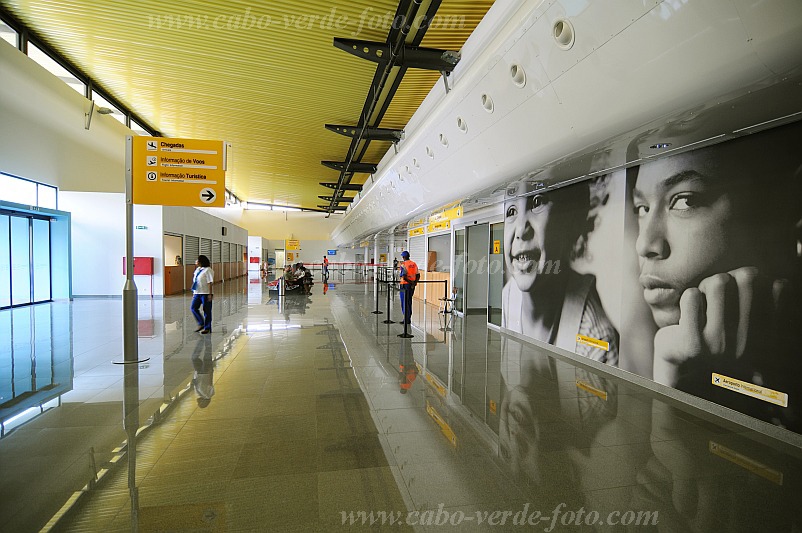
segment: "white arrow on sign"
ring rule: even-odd
[[[210,188],[203,188],[200,193],[200,198],[203,202],[208,204],[213,203],[216,197],[216,194],[214,190]]]

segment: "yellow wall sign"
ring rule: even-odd
[[[489,409],[492,414],[497,414],[497,404],[493,399],[489,400]]]
[[[285,243],[285,250],[300,250],[300,241],[298,240],[286,240]]]
[[[364,248],[365,247],[369,247],[371,243],[370,241],[362,241],[360,244],[360,246]]]
[[[606,401],[607,399],[607,395],[606,391],[597,388],[582,380],[577,380],[575,383],[577,387],[598,397]]]
[[[288,263],[292,263],[293,262],[295,258],[295,254],[292,252],[287,252],[286,255],[286,260]]]
[[[412,228],[424,225],[428,222],[426,218],[420,218],[415,220],[408,223],[408,228]]]
[[[379,255],[379,262],[382,263],[387,263],[387,254],[383,253]]]
[[[577,335],[576,340],[577,344],[582,344],[601,349],[605,351],[609,351],[609,343],[605,341],[582,335]]]
[[[428,225],[427,230],[430,234],[431,233],[438,231],[446,230],[450,229],[451,225],[451,221],[445,220],[447,221],[442,221],[434,223]]]
[[[408,236],[411,237],[418,236],[424,234],[425,230],[423,227],[419,227],[421,228],[417,228],[410,230],[409,229]]]
[[[788,407],[788,396],[787,394],[750,383],[714,373],[712,373],[712,384],[726,389],[784,407]]]
[[[463,216],[463,206],[459,206],[454,208],[446,210],[440,213],[435,214],[430,216],[428,220],[430,224],[436,223],[441,221],[452,220],[460,218]]]
[[[493,254],[500,254],[501,252],[501,244],[500,240],[494,240],[493,243]]]
[[[206,207],[225,207],[225,143],[221,141],[156,137],[133,136],[131,144],[131,163],[133,203],[138,204]]]
[[[429,415],[435,422],[439,426],[441,431],[453,447],[457,447],[457,438],[452,428],[430,403],[427,399],[426,404],[426,410]]]
[[[780,486],[783,485],[783,473],[773,469],[749,457],[745,456],[718,443],[713,441],[709,441],[709,452],[735,464]]]

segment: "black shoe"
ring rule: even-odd
[[[202,334],[210,334],[211,332],[212,331],[207,329],[203,329],[199,332]]]

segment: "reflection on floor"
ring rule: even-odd
[[[387,295],[363,284],[315,284],[312,295],[278,298],[259,279],[228,282],[216,300],[212,337],[195,333],[187,296],[140,301],[140,355],[151,359],[140,366],[139,412],[142,428],[136,437],[135,476],[122,423],[123,397],[121,359],[121,307],[119,301],[85,300],[0,312],[0,327],[10,340],[0,344],[0,374],[20,400],[1,400],[4,437],[0,441],[0,529],[11,531],[38,531],[47,524],[57,531],[311,531],[356,530],[400,520],[392,530],[517,530],[522,520],[540,528],[591,530],[730,531],[800,531],[802,455],[735,425],[678,406],[636,386],[585,370],[488,328],[482,315],[456,320],[449,331],[436,307],[415,302],[411,339],[399,339],[403,325],[383,323],[387,314],[373,314],[377,296],[384,312]],[[401,322],[397,294],[391,294],[392,319]],[[53,335],[38,335],[33,326],[45,319]]]

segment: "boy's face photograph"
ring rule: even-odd
[[[679,302],[683,292],[690,287],[697,287],[702,280],[712,275],[740,267],[754,252],[754,242],[744,221],[750,213],[740,213],[736,205],[739,186],[738,181],[728,181],[725,176],[714,176],[710,168],[693,153],[687,153],[641,165],[633,192],[634,208],[638,223],[638,234],[636,246],[640,267],[639,281],[643,289],[643,294],[658,327],[678,324],[680,315]]]

